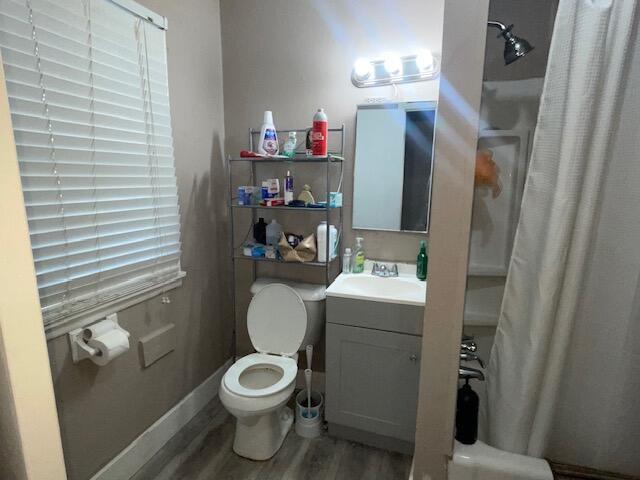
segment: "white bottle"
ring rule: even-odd
[[[273,115],[271,111],[265,111],[258,144],[258,153],[265,155],[276,155],[279,149],[276,129],[273,120]]]
[[[278,224],[276,220],[273,218],[266,228],[266,239],[267,245],[278,245],[282,232],[282,228],[280,224]]]
[[[317,248],[318,262],[327,262],[327,221],[322,221],[317,228]],[[334,225],[330,225],[329,230],[329,251],[330,259],[334,259],[336,255],[337,230]]]
[[[352,254],[351,250],[348,246],[344,251],[343,258],[342,272],[345,273],[350,273],[351,271],[351,264]]]
[[[334,225],[330,225],[330,259],[332,260],[336,258],[338,254],[337,249],[337,230],[335,226]]]

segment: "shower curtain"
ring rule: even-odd
[[[488,397],[487,425],[489,442],[498,448],[567,463],[640,476],[640,40],[638,33],[640,10],[636,0],[560,0],[554,29],[531,160],[487,379]]]

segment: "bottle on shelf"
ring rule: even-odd
[[[356,237],[356,244],[354,252],[353,257],[352,273],[361,273],[364,271],[365,255],[363,244],[363,237]]]
[[[288,137],[283,148],[283,154],[290,158],[294,158],[296,153],[297,139],[297,135],[295,131],[290,131]]]
[[[327,155],[328,147],[328,119],[326,114],[322,108],[319,108],[313,118],[312,131],[311,137],[312,143],[312,155],[321,156]]]
[[[265,111],[264,113],[263,124],[261,128],[260,136],[258,146],[258,153],[265,155],[276,155],[279,149],[276,129],[273,120],[273,115],[271,111]]]
[[[293,201],[294,197],[294,181],[293,177],[288,170],[286,176],[284,180],[284,204],[289,205]]]
[[[269,245],[274,245],[274,246],[278,245],[282,232],[282,228],[280,224],[273,218],[266,228],[266,244]]]
[[[321,221],[317,228],[317,254],[319,262],[327,262],[327,221]],[[334,225],[329,225],[329,260],[336,258],[337,229]]]
[[[264,218],[260,217],[258,223],[254,224],[253,231],[254,238],[257,243],[262,244],[266,244],[266,229],[267,225],[264,220]]]

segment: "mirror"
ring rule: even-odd
[[[353,229],[426,232],[428,228],[431,186],[434,127],[436,112],[436,102],[404,102],[358,106],[356,121],[356,145],[354,175],[353,210]]]

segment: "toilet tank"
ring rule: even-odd
[[[325,309],[326,289],[325,285],[304,283],[281,279],[263,277],[257,279],[252,285],[250,290],[252,297],[267,285],[275,283],[283,284],[292,288],[299,294],[303,301],[307,312],[307,327],[304,339],[299,350],[303,351],[308,344],[317,345],[320,339],[325,321]]]

